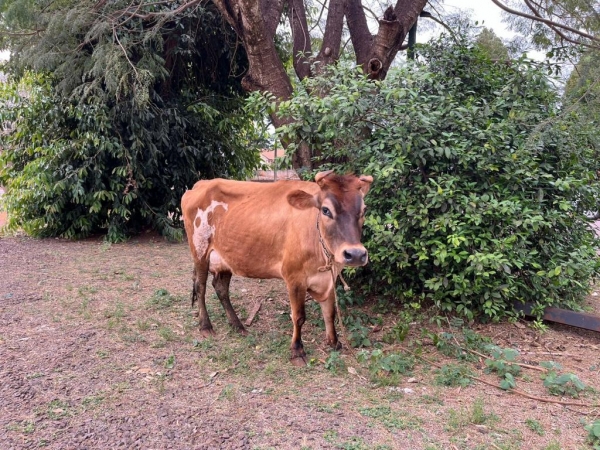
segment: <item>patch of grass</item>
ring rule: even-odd
[[[129,343],[131,343],[146,342],[146,341],[145,337],[141,334],[134,331],[127,330],[127,331],[122,332],[120,336],[123,341]]]
[[[471,423],[476,425],[480,425],[497,421],[498,417],[493,413],[486,413],[483,398],[479,397],[474,400],[472,408],[470,409]]]
[[[100,359],[104,359],[109,357],[109,351],[105,350],[97,350],[96,354]]]
[[[195,350],[202,351],[206,351],[211,350],[214,346],[214,339],[211,337],[199,340],[195,339],[192,341],[192,345],[194,349]]]
[[[178,296],[172,295],[168,290],[164,289],[157,289],[154,293],[150,299],[145,304],[150,308],[156,310],[161,310],[168,309],[172,307],[177,303],[183,302],[183,296]]]
[[[97,293],[98,292],[98,288],[93,286],[80,286],[78,289],[78,293],[80,297],[87,298],[91,295],[93,295]]]
[[[372,447],[365,445],[363,438],[357,436],[353,436],[348,440],[341,443],[336,446],[339,448],[345,450],[370,450]]]
[[[339,410],[340,406],[340,404],[336,402],[330,405],[326,405],[317,403],[315,408],[318,412],[322,412],[330,414],[332,414],[337,410]]]
[[[420,429],[423,422],[423,420],[415,416],[410,416],[406,414],[394,411],[388,406],[378,406],[378,407],[358,409],[361,415],[375,419],[387,428],[390,429],[398,429],[405,430],[409,429],[416,430]]]
[[[7,425],[7,430],[25,434],[32,434],[35,430],[35,422],[28,420],[24,420],[19,422],[12,422]]]
[[[28,379],[33,379],[40,378],[46,376],[44,373],[38,372],[34,372],[36,373],[29,374],[25,377]]]
[[[545,447],[541,450],[562,450],[562,447],[561,447],[559,442],[555,441],[552,441]]]
[[[57,420],[67,416],[71,415],[69,404],[63,401],[56,399],[48,403],[45,409],[45,414],[49,419],[53,420]]]
[[[113,386],[113,390],[118,393],[123,393],[131,388],[131,386],[129,382],[120,382],[114,385]]]
[[[100,394],[96,394],[98,395],[93,395],[84,397],[82,400],[82,407],[85,411],[96,408],[96,407],[100,406],[105,399],[104,395]]]
[[[419,399],[420,402],[424,404],[433,404],[442,406],[444,405],[444,401],[438,397],[426,394],[423,394]]]
[[[232,401],[235,396],[235,390],[233,384],[227,384],[221,391],[218,396],[218,400],[222,401],[225,400]]]
[[[159,328],[158,333],[158,334],[164,341],[168,342],[172,342],[178,340],[178,336],[177,335],[171,328],[163,326],[163,327]]]
[[[527,419],[526,418],[525,423],[530,430],[534,432],[540,436],[544,436],[545,432],[542,425],[537,420],[533,419]]]
[[[324,440],[330,443],[334,443],[336,442],[338,438],[338,434],[337,431],[333,430],[326,430],[323,436]]]
[[[175,355],[172,354],[166,358],[163,365],[167,369],[172,369],[174,368],[176,364],[176,360]]]
[[[491,425],[499,420],[498,416],[492,413],[486,413],[483,399],[478,397],[470,408],[462,408],[458,410],[452,409],[448,410],[448,428],[451,430],[457,430],[471,424],[476,425]]]
[[[337,374],[345,371],[346,365],[339,352],[335,351],[332,351],[325,361],[324,367],[332,373]]]
[[[109,328],[113,328],[120,323],[121,319],[126,316],[123,303],[117,302],[112,309],[106,309],[104,312],[104,317],[109,320],[108,325],[109,323]]]
[[[288,359],[290,350],[290,336],[281,332],[268,332],[263,340],[264,349],[269,355],[273,355],[273,354],[281,356],[283,358]]]
[[[151,324],[149,320],[145,319],[139,319],[136,321],[136,325],[139,330],[143,332],[149,330],[151,326]]]

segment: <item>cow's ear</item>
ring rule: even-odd
[[[298,209],[306,209],[314,207],[318,207],[317,200],[315,196],[301,190],[295,190],[288,194],[287,199],[289,204]]]
[[[366,175],[362,175],[359,177],[360,185],[359,189],[364,197],[366,195],[370,189],[371,185],[373,181],[373,177],[371,176]]]

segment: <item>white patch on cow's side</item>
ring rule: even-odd
[[[219,206],[223,207],[227,212],[228,208],[228,204],[214,200],[211,203],[205,210],[199,208],[196,216],[194,220],[194,226],[193,241],[198,257],[200,258],[204,256],[208,248],[211,237],[214,235],[215,229],[214,225],[210,225],[208,222],[208,215],[214,211]],[[200,218],[200,225],[196,224]]]

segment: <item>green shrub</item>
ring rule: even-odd
[[[337,67],[323,79],[306,80],[293,99],[281,105],[281,113],[299,120],[279,131],[295,142],[308,142],[323,168],[371,174],[375,180],[367,200],[368,211],[363,238],[370,254],[370,264],[356,275],[365,293],[410,301],[434,302],[442,311],[454,311],[470,319],[479,313],[494,320],[511,311],[515,302],[532,302],[540,308],[554,304],[575,308],[589,291],[590,281],[598,275],[597,242],[584,211],[598,209],[599,128],[582,126],[574,110],[561,110],[558,96],[542,69],[524,59],[501,64],[492,61],[476,47],[443,39],[421,49],[418,61],[391,71],[384,82],[370,83],[353,68]]]
[[[242,73],[247,64],[244,53],[231,44],[233,31],[224,26],[213,5],[195,9],[192,17],[171,17],[159,33],[143,34],[149,25],[140,18],[133,18],[116,31],[110,26],[91,25],[111,15],[122,6],[109,2],[101,5],[80,5],[75,12],[70,5],[57,6],[52,20],[55,26],[14,48],[9,66],[12,82],[0,83],[0,183],[8,189],[2,200],[12,228],[21,228],[33,236],[79,238],[95,233],[104,233],[109,241],[118,241],[143,229],[152,228],[172,239],[181,236],[179,203],[183,192],[199,179],[216,177],[245,178],[258,163],[258,153],[252,143],[255,128],[252,118],[245,112],[240,77],[229,77],[232,70]],[[4,133],[1,127],[8,123],[12,132]]]

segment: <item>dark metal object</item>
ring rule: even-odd
[[[408,36],[408,45],[407,58],[413,60],[415,56],[414,48],[416,43],[416,38],[418,19],[417,20],[411,28],[410,28]]]
[[[572,311],[554,307],[548,307],[544,309],[543,320],[568,325],[593,331],[600,332],[600,317],[598,316],[586,313]],[[532,313],[533,307],[532,303],[519,304],[521,303],[515,305],[515,309],[522,312],[526,316],[535,316]]]

